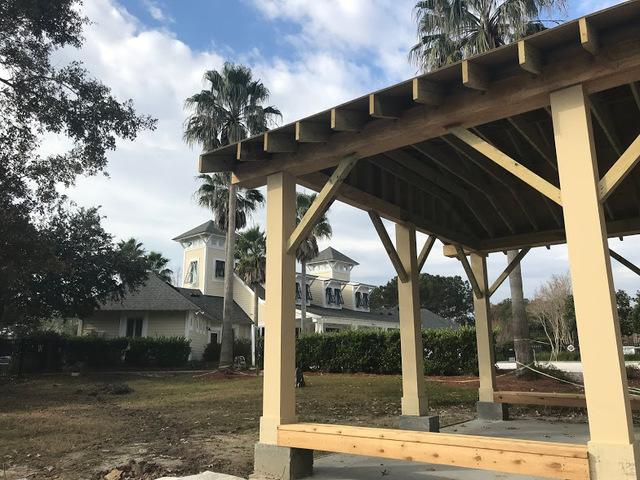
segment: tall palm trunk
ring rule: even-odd
[[[524,304],[523,287],[521,268],[519,264],[510,274],[509,278],[512,306],[512,314],[514,341],[514,346],[516,361],[521,364],[528,365],[533,361],[533,357],[529,339],[529,327]],[[518,250],[509,250],[507,253],[509,263],[518,255]],[[526,373],[526,370],[519,370],[520,374]]]
[[[302,260],[301,263],[301,305],[300,312],[301,310],[300,331],[301,336],[304,332],[304,325],[306,321],[306,303],[307,299],[306,288],[306,260]]]
[[[236,185],[231,182],[229,185],[228,209],[225,270],[222,339],[219,367],[222,368],[231,366],[233,362],[233,325],[232,321],[233,303],[234,258],[235,242],[236,218],[236,206],[237,202]]]
[[[256,330],[258,327],[259,304],[258,289],[258,285],[256,282],[253,289],[254,296],[253,301],[253,322],[251,326],[251,363],[252,367],[256,367]]]

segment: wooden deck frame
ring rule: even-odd
[[[500,403],[523,405],[537,405],[549,407],[586,408],[586,396],[582,393],[571,393],[516,391],[496,391],[494,394],[494,401]],[[640,396],[631,396],[631,405],[634,410],[640,410]]]
[[[289,447],[421,462],[552,478],[570,480],[585,480],[589,478],[589,463],[586,445],[510,439],[480,436],[409,431],[337,425],[311,424],[281,425],[278,429],[278,445]]]

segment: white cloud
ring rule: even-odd
[[[174,19],[166,14],[158,4],[158,3],[153,0],[145,0],[143,2],[152,18],[159,22],[166,22],[173,23]]]
[[[196,185],[196,153],[185,146],[181,139],[184,99],[202,87],[202,74],[206,69],[219,68],[225,59],[219,51],[195,51],[167,30],[146,27],[114,0],[95,0],[85,3],[85,12],[94,22],[85,32],[86,42],[81,52],[63,52],[63,58],[81,58],[93,74],[104,81],[121,98],[132,98],[138,111],[151,114],[159,119],[157,131],[144,133],[134,142],[120,142],[117,151],[109,154],[109,179],[98,177],[80,180],[71,193],[73,199],[84,205],[102,205],[106,228],[120,238],[133,236],[170,257],[177,268],[181,262],[181,249],[170,238],[206,220],[210,214],[196,205],[191,197]],[[406,50],[413,41],[413,25],[410,14],[414,0],[305,2],[294,0],[254,2],[267,19],[283,19],[298,25],[299,29],[289,36],[291,58],[273,57],[256,49],[236,54],[239,60],[251,66],[272,93],[270,102],[282,110],[286,121],[292,121],[411,75],[412,70],[406,62]],[[361,263],[353,272],[354,279],[373,284],[385,283],[395,273],[366,213],[337,202],[329,212],[335,235],[329,243]],[[523,261],[525,294],[531,296],[538,285],[552,274],[568,271],[566,247],[533,250]],[[465,276],[458,261],[443,257],[441,246],[436,244],[425,268],[427,273]],[[635,291],[637,279],[614,262],[615,287]],[[611,242],[621,254],[637,262],[637,241]],[[499,253],[489,256],[490,278],[495,278],[506,264],[506,257]],[[508,296],[508,282],[496,294],[495,301]],[[264,225],[264,210],[253,218],[256,223]],[[215,39],[217,44],[223,45],[223,39]]]

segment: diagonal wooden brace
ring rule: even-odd
[[[615,189],[634,168],[640,160],[640,134],[632,143],[599,181],[600,197],[600,201],[604,202],[611,194]]]
[[[457,253],[457,257],[462,264],[464,270],[470,282],[475,295],[477,299],[482,299],[485,293],[481,289],[471,266],[462,247],[456,244],[455,248]]]
[[[396,271],[399,280],[404,283],[408,280],[408,275],[398,254],[385,228],[379,215],[373,211],[369,211],[368,213],[375,229]]]
[[[513,159],[497,148],[466,129],[462,128],[454,128],[449,131],[466,144],[518,178],[559,205],[562,205],[560,189]]]
[[[346,157],[340,162],[331,176],[316,197],[314,201],[300,222],[292,233],[288,241],[287,248],[288,253],[294,252],[298,247],[309,235],[318,220],[326,211],[331,203],[335,198],[340,187],[358,161],[359,157],[353,154]]]
[[[490,287],[488,292],[488,296],[491,297],[500,286],[521,261],[524,257],[529,251],[531,247],[521,249],[517,256],[510,262],[502,273],[498,277],[493,283]]]
[[[420,272],[424,266],[425,263],[436,240],[436,237],[433,235],[429,235],[419,255],[417,260],[418,268],[418,272]]]

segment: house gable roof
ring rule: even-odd
[[[172,287],[190,301],[198,305],[204,311],[215,321],[221,323],[223,319],[223,310],[224,298],[216,296],[202,294],[201,290],[188,288]],[[245,324],[250,325],[253,321],[240,306],[234,301],[232,313],[232,323],[237,324]]]
[[[218,228],[212,220],[210,220],[181,234],[172,239],[175,241],[179,241],[194,237],[203,234],[210,234],[214,235],[225,236],[224,232]]]
[[[331,247],[328,247],[320,252],[316,257],[308,261],[307,264],[313,264],[325,262],[330,261],[339,261],[353,265],[359,265],[359,263],[342,253]]]
[[[199,306],[180,293],[173,287],[164,281],[156,274],[152,272],[148,274],[148,280],[135,291],[127,293],[122,300],[111,300],[104,303],[99,309],[109,311],[138,311],[142,310],[149,311],[198,311],[202,309]]]

